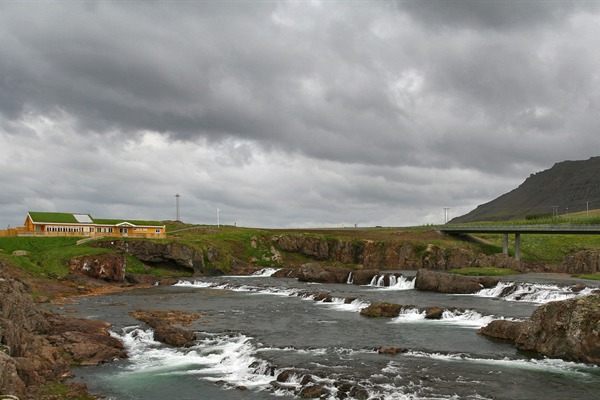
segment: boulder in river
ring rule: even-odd
[[[470,294],[475,293],[484,288],[493,287],[499,282],[499,278],[489,277],[472,277],[453,274],[423,269],[420,269],[417,273],[415,280],[415,289],[425,291],[430,291],[443,293],[466,294]]]
[[[374,302],[367,307],[362,309],[360,312],[360,315],[368,317],[376,318],[385,317],[389,318],[396,317],[399,315],[403,307],[402,305],[398,304],[391,303],[385,302]]]
[[[493,337],[512,340],[518,349],[538,352],[544,356],[572,361],[600,364],[600,293],[595,293],[587,296],[552,302],[542,305],[535,310],[529,320],[523,322],[503,321],[494,321],[479,330],[479,333]]]

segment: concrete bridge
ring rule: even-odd
[[[517,225],[511,226],[507,225],[471,226],[449,225],[443,225],[438,227],[439,232],[451,235],[472,234],[476,233],[497,234],[503,234],[503,253],[508,255],[508,244],[509,234],[515,234],[515,259],[520,260],[521,234],[573,234],[580,235],[585,234],[600,235],[600,225]]]

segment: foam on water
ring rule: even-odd
[[[499,282],[495,287],[487,289],[483,289],[475,294],[475,296],[498,298],[508,301],[521,301],[537,303],[545,303],[553,301],[559,301],[590,294],[596,289],[588,288],[578,291],[573,291],[573,288],[569,286],[561,286],[553,284],[524,283],[508,282]]]
[[[191,281],[181,280],[172,286],[183,287],[208,288],[213,289],[227,290],[239,292],[249,292],[259,294],[265,294],[281,296],[299,296],[301,293],[300,289],[275,287],[266,287],[246,285],[238,285],[223,283],[208,282],[197,280]]]
[[[272,268],[264,268],[256,272],[251,275],[253,277],[269,277],[273,275],[277,270],[278,269]]]
[[[516,368],[530,370],[538,370],[564,374],[595,377],[594,371],[599,367],[592,364],[586,364],[564,361],[565,360],[547,358],[539,359],[513,359],[505,358],[501,359],[481,358],[473,357],[463,354],[453,354],[431,353],[416,351],[409,351],[404,355],[413,357],[428,358],[442,361],[455,362],[468,362],[477,363],[501,367]]]
[[[456,325],[472,328],[479,328],[488,324],[495,319],[505,319],[502,317],[497,317],[489,315],[484,315],[474,310],[447,310],[443,311],[441,319],[426,319],[426,311],[413,308],[409,308],[407,309],[402,309],[398,317],[392,319],[389,323],[407,323],[416,322],[441,323]]]
[[[334,309],[341,311],[360,312],[361,309],[368,307],[371,303],[357,299],[350,301],[352,302],[347,302],[347,300],[343,298],[337,298],[333,297],[330,302],[321,301],[316,304],[324,305],[328,306]]]
[[[415,279],[408,279],[403,276],[398,277],[392,274],[388,275],[383,274],[374,276],[371,281],[367,286],[374,287],[379,289],[392,290],[411,290],[415,288]],[[389,284],[386,287],[385,282],[386,276],[388,277]]]
[[[249,337],[242,335],[212,335],[199,340],[193,346],[186,348],[171,348],[153,340],[153,330],[144,330],[138,327],[131,327],[125,329],[121,335],[112,334],[122,340],[129,357],[127,366],[122,375],[148,374],[165,375],[196,375],[203,379],[211,381],[222,381],[234,386],[258,387],[267,385],[274,378],[260,370],[264,363],[255,357],[256,350]]]

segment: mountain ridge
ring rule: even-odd
[[[449,223],[460,223],[522,219],[539,215],[549,216],[556,215],[562,215],[594,208],[600,208],[600,155],[584,160],[568,160],[556,163],[551,168],[531,174],[521,185],[491,201],[480,205],[468,213],[452,219]]]

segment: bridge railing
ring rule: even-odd
[[[600,225],[541,225],[481,225],[477,226],[469,225],[439,225],[438,229],[442,231],[485,232],[518,232],[522,231],[533,232],[537,231],[542,232],[596,232],[600,233]]]

